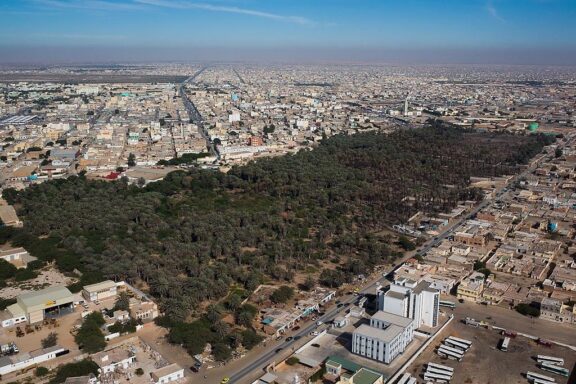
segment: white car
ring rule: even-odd
[[[321,321],[317,321],[316,324],[318,326],[322,325],[324,323]]]
[[[310,333],[310,335],[314,336],[318,336],[316,335],[320,334],[316,331],[314,331]]]

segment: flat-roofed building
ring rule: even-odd
[[[431,287],[431,283],[423,280],[419,281],[405,278],[399,278],[392,284],[387,292],[378,292],[378,300],[379,310],[410,318],[415,320],[415,327],[418,328],[423,325],[430,327],[435,327],[438,325],[439,303],[440,291]]]
[[[17,297],[17,302],[6,309],[11,316],[11,321],[7,319],[2,322],[2,326],[10,326],[22,321],[23,316],[31,324],[38,323],[47,318],[60,316],[74,311],[74,295],[64,286],[54,286],[39,291],[22,294]]]
[[[574,312],[573,308],[565,304],[560,300],[546,297],[542,299],[540,307],[540,318],[551,321],[563,323],[572,323],[576,322],[576,317],[574,317]]]
[[[142,301],[135,298],[131,298],[129,302],[129,311],[132,318],[146,322],[154,320],[155,318],[159,316],[158,306],[154,302],[150,301]]]
[[[115,282],[110,280],[107,280],[102,282],[94,284],[84,286],[83,289],[82,294],[85,299],[89,301],[102,300],[110,298],[116,297],[117,293],[117,286]]]
[[[163,384],[178,380],[184,378],[184,369],[179,365],[175,363],[166,366],[158,369],[150,373],[152,379],[155,384]]]
[[[485,286],[485,276],[481,273],[475,271],[472,275],[466,278],[458,285],[457,292],[457,298],[476,302],[481,300],[480,299]]]
[[[99,352],[93,355],[92,354],[92,359],[99,367],[99,371],[104,374],[114,372],[118,369],[127,369],[133,365],[136,360],[136,357],[131,351],[117,347],[116,348],[106,351]]]
[[[0,250],[0,258],[14,265],[18,268],[25,268],[30,261],[36,260],[36,258],[32,256],[23,248],[19,247],[19,248]]]
[[[32,366],[40,364],[66,354],[70,351],[58,345],[52,347],[39,349],[28,352],[23,352],[13,356],[8,356],[0,357],[0,375],[5,375],[14,372],[19,371]]]
[[[96,376],[94,374],[90,373],[89,375],[85,376],[72,377],[68,377],[65,381],[64,384],[99,384],[100,382]]]
[[[363,324],[353,332],[352,345],[352,352],[359,355],[388,364],[389,364],[400,354],[404,352],[407,346],[413,339],[414,328],[415,320],[390,313],[379,311],[371,319],[370,325]]]

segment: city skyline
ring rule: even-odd
[[[576,28],[571,21],[576,15],[576,4],[565,0],[518,0],[426,1],[412,0],[400,2],[382,1],[364,1],[359,4],[346,1],[290,2],[286,1],[264,2],[252,0],[222,0],[201,2],[184,0],[127,0],[117,1],[95,0],[35,0],[15,1],[7,0],[0,5],[0,50],[2,63],[31,63],[201,60],[351,62],[448,63],[510,64],[549,64],[570,65],[576,63],[576,45],[572,38],[576,33]]]

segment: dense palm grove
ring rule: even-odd
[[[226,174],[195,169],[170,173],[163,181],[139,188],[124,182],[89,181],[82,176],[35,185],[19,193],[9,190],[3,195],[18,207],[26,226],[15,233],[3,228],[0,239],[27,246],[32,253],[47,261],[55,260],[61,270],[84,272],[82,284],[103,278],[124,279],[148,289],[173,321],[199,314],[200,304],[225,298],[232,288],[244,295],[265,280],[291,281],[296,271],[317,271],[320,284],[335,286],[381,262],[390,261],[397,256],[387,238],[378,234],[385,226],[401,222],[418,210],[431,212],[448,210],[460,200],[482,198],[479,191],[468,187],[470,176],[493,176],[515,172],[517,164],[525,162],[553,140],[548,137],[481,133],[443,126],[430,126],[422,129],[398,131],[388,135],[373,133],[331,137],[314,150],[302,150],[298,154],[261,160],[233,168]],[[332,262],[337,268],[324,269],[321,263]]]

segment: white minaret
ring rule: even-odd
[[[407,96],[405,100],[404,109],[404,116],[407,116],[408,114],[408,100],[409,96]]]

